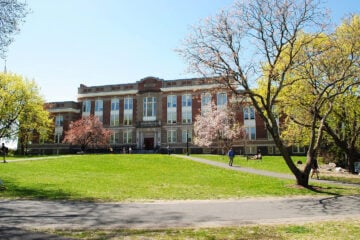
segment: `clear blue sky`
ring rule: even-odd
[[[9,48],[7,62],[7,68],[8,72],[19,74],[29,79],[34,79],[41,88],[41,93],[47,101],[76,101],[78,88],[81,83],[89,86],[128,83],[133,83],[147,76],[153,76],[169,80],[190,77],[194,77],[186,72],[187,65],[179,55],[174,51],[189,32],[189,26],[208,16],[213,15],[223,8],[227,8],[232,5],[233,0],[60,0],[26,0],[32,12],[21,27],[21,32],[15,36],[15,41]],[[326,5],[331,11],[333,22],[338,23],[345,14],[352,13],[360,13],[360,0],[329,0]]]

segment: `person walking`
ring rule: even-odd
[[[319,169],[317,159],[315,159],[317,158],[313,159],[312,170],[311,178],[314,178],[312,177],[316,174],[318,180],[319,178]]]
[[[2,143],[1,152],[2,150],[3,159],[3,163],[7,163],[6,159],[6,155],[8,151],[8,149],[5,145],[5,143]]]
[[[229,161],[229,166],[232,166],[233,164],[233,160],[235,156],[235,153],[232,148],[230,148],[227,155],[228,155]]]

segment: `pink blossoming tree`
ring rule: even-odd
[[[228,109],[229,108],[218,107],[212,102],[205,108],[207,109],[197,116],[194,125],[194,144],[205,147],[217,147],[219,150],[222,149],[226,152],[233,144],[235,140],[238,140],[246,136],[245,129],[236,121],[235,114]]]
[[[86,149],[90,146],[94,147],[99,146],[108,146],[110,138],[111,131],[104,128],[102,123],[97,116],[91,115],[90,116],[83,118],[71,123],[69,127],[69,130],[65,132],[65,136],[63,142],[66,143],[70,143],[76,145],[80,145],[82,151],[86,151]]]

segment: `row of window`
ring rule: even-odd
[[[144,98],[143,107],[143,121],[156,121],[156,97],[148,97]],[[191,95],[183,95],[182,98],[182,118],[181,122],[184,124],[192,124],[192,102]],[[168,96],[167,113],[167,124],[173,124],[177,123],[177,115],[176,102],[173,98],[177,96],[170,95]],[[124,102],[124,119],[123,124],[129,126],[133,124],[133,103],[132,98],[127,98]],[[119,99],[112,99],[111,105],[110,122],[110,126],[118,126],[120,122],[119,119]],[[103,122],[103,100],[95,100],[95,115]],[[255,112],[253,107],[245,107],[243,111],[244,111],[244,120],[255,120]],[[89,107],[91,103],[90,101],[83,101],[83,110],[86,109],[83,113],[83,117],[90,114],[90,109]],[[55,126],[63,126],[63,116],[58,114],[55,118]],[[205,106],[202,106],[202,110],[206,105],[204,100],[204,102]]]
[[[143,100],[143,121],[156,121],[156,97],[145,97]],[[190,94],[182,95],[182,123],[192,123],[192,97]],[[167,95],[167,123],[172,124],[177,122],[177,95]],[[132,125],[133,102],[133,98],[127,97],[129,98],[124,98],[124,125]],[[111,108],[110,125],[115,126],[119,125],[119,115],[120,103],[119,99],[111,99]],[[104,120],[103,119],[103,100],[99,99],[95,101],[95,115],[99,117],[100,121]],[[223,106],[227,104],[227,97],[226,93],[217,93],[217,100],[218,106]],[[91,108],[91,100],[87,100],[83,102],[82,111],[85,116],[90,114]],[[211,102],[211,93],[206,93],[202,95],[202,108]]]
[[[122,143],[125,144],[132,144],[134,143],[132,138],[133,134],[133,130],[129,129],[122,132]],[[167,131],[167,143],[176,143],[178,142],[177,135],[177,130],[172,129]],[[181,142],[184,143],[188,142],[192,142],[192,132],[187,130],[182,130],[182,135]],[[120,142],[120,132],[114,132],[111,136],[110,143],[112,144],[116,144]]]

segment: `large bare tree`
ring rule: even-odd
[[[274,110],[278,101],[279,94],[293,83],[288,79],[293,69],[311,60],[311,56],[301,62],[297,58],[298,54],[312,42],[323,31],[326,11],[321,6],[319,1],[315,0],[253,0],[249,1],[239,1],[228,11],[222,11],[217,15],[204,20],[198,25],[192,28],[192,34],[185,39],[184,46],[178,51],[188,61],[190,68],[196,72],[209,77],[215,76],[218,81],[230,89],[236,94],[250,99],[257,112],[264,122],[268,131],[272,136],[276,145],[288,166],[296,178],[297,184],[308,187],[309,171],[297,168],[293,161],[286,145],[280,135],[280,127],[277,114]],[[313,38],[307,38],[301,37],[306,30],[311,30]],[[259,81],[263,86],[262,91],[257,90]]]
[[[29,12],[29,10],[26,3],[21,1],[15,0],[0,0],[0,56],[5,59],[6,52],[9,45],[13,40],[14,34],[18,33],[20,24],[23,22],[26,16]]]

